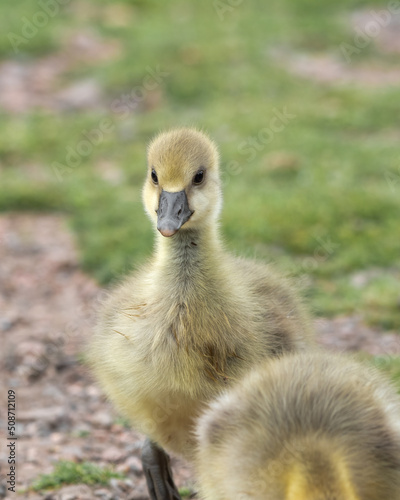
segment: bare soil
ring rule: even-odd
[[[6,60],[0,63],[0,108],[11,114],[24,114],[33,109],[39,109],[58,113],[75,109],[102,109],[103,98],[101,86],[95,78],[85,78],[68,82],[68,73],[83,66],[94,65],[117,57],[121,51],[120,43],[112,39],[106,42],[90,31],[83,31],[75,33],[71,33],[62,43],[59,51],[37,59],[23,61],[13,60]]]
[[[400,53],[400,15],[385,9],[374,8],[358,10],[353,13],[347,21],[352,36],[350,42],[339,42],[334,52],[330,53],[323,52],[315,53],[299,52],[294,49],[277,47],[271,51],[271,57],[280,65],[293,74],[313,81],[320,84],[343,86],[351,85],[366,88],[383,88],[400,85],[400,70],[397,64],[390,64],[386,61],[382,61],[380,56],[392,56]],[[354,56],[359,55],[368,48],[373,48],[377,57],[369,61],[358,61]]]

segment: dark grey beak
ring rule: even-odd
[[[191,216],[193,213],[189,208],[186,194],[184,190],[177,192],[169,192],[162,190],[159,201],[159,206],[157,211],[158,219],[157,228],[163,236],[168,237],[174,235]]]

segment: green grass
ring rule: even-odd
[[[35,0],[25,0],[11,7],[4,2],[0,6],[0,17],[4,34],[0,42],[0,57],[28,66],[56,50],[66,55],[66,41],[75,33],[89,34],[105,43],[119,43],[119,52],[114,58],[87,64],[73,64],[56,82],[59,89],[79,79],[97,79],[103,92],[100,109],[54,113],[32,108],[21,114],[0,113],[0,210],[55,210],[68,214],[79,244],[83,266],[105,285],[141,262],[152,252],[153,231],[141,205],[141,186],[144,178],[146,142],[161,129],[192,124],[206,129],[220,145],[224,182],[223,234],[229,248],[234,252],[276,262],[277,267],[296,276],[309,275],[312,283],[307,291],[314,312],[323,315],[360,312],[371,323],[387,329],[400,329],[399,287],[400,261],[400,162],[397,118],[400,112],[400,90],[398,86],[377,89],[359,86],[323,85],[291,75],[272,54],[279,47],[293,52],[330,53],[340,58],[340,43],[355,43],[349,15],[356,9],[386,8],[387,1],[342,0],[333,2],[247,0],[219,15],[213,2],[191,3],[175,0],[124,0],[70,1],[15,54],[6,35],[10,32],[22,34],[23,18],[32,21],[39,8]],[[108,119],[108,131],[90,153],[75,159],[75,165],[62,171],[68,151],[76,150],[89,133],[93,138],[103,119]],[[381,54],[372,43],[349,64],[394,64],[392,56]],[[279,109],[292,115],[281,132],[274,134],[266,145],[258,138]],[[362,270],[381,269],[380,273],[363,287],[353,286],[351,277]],[[145,95],[137,107],[127,112],[121,101],[133,91]],[[150,91],[144,87],[147,75],[160,72],[158,88]]]
[[[191,488],[185,487],[183,487],[179,489],[179,493],[181,497],[186,498],[190,497],[193,493],[193,490]]]
[[[126,429],[130,429],[131,427],[131,425],[128,419],[125,417],[121,415],[120,415],[118,416],[117,416],[114,422],[117,425],[119,425],[125,428]]]
[[[400,392],[400,357],[382,356],[377,356],[372,359],[373,365],[387,374],[395,384],[398,389],[399,394]]]
[[[101,485],[106,486],[109,482],[113,478],[123,479],[124,476],[115,472],[108,468],[101,468],[94,464],[89,462],[76,463],[69,461],[61,461],[56,464],[52,473],[40,475],[32,485],[31,490],[38,491],[52,489],[57,489],[65,485],[74,484]],[[178,491],[182,497],[189,497],[193,492],[192,488],[183,487]]]
[[[93,485],[97,484],[102,485],[107,485],[110,479],[115,478],[123,478],[123,476],[107,468],[101,468],[91,463],[87,462],[78,463],[67,461],[61,461],[56,464],[53,472],[49,474],[42,474],[32,485],[32,489],[36,491],[48,489],[55,489],[70,484],[82,484]]]

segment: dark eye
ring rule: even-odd
[[[157,184],[158,184],[158,179],[155,169],[153,168],[151,173],[151,177],[154,183]]]
[[[195,175],[193,179],[193,183],[196,185],[198,185],[202,183],[204,179],[205,173],[203,170],[199,170]]]

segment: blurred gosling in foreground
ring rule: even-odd
[[[315,352],[285,356],[281,359],[266,363],[250,373],[243,381],[213,402],[201,417],[197,426],[198,450],[196,459],[202,500],[400,500],[400,400],[395,391],[379,372],[343,356]]]

